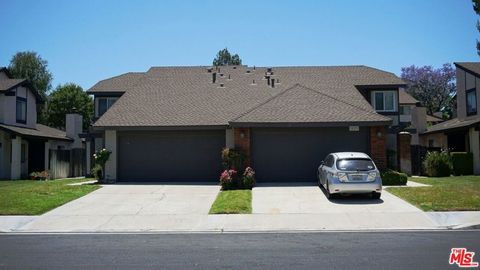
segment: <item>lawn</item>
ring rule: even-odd
[[[476,211],[480,210],[480,176],[458,176],[456,177],[428,178],[409,178],[409,180],[420,183],[432,185],[431,187],[393,187],[386,189],[391,193],[415,205],[425,211]]]
[[[67,184],[78,182],[87,181],[93,179],[62,179],[60,180],[51,180],[47,181],[29,180],[0,181],[0,215],[39,215],[73,200],[83,196],[101,187],[97,185],[88,185],[70,186]]]
[[[210,210],[209,214],[251,214],[252,210],[252,206],[251,202],[252,198],[252,194],[251,190],[228,190],[224,191],[221,191],[218,195]]]

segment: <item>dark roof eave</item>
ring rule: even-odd
[[[373,121],[351,122],[229,122],[230,126],[235,127],[332,127],[355,126],[387,126],[392,123],[391,119],[386,121]]]
[[[455,127],[444,128],[436,130],[428,131],[428,130],[422,133],[419,134],[421,135],[425,135],[439,133],[451,132],[465,130],[463,129],[468,129],[472,127],[479,126],[480,128],[480,123],[476,122],[478,123],[472,123],[468,125]]]
[[[42,103],[42,105],[45,101],[44,99],[32,85],[32,84],[27,81],[28,80],[23,80],[11,86],[7,89],[1,90],[0,92],[7,92],[19,86],[24,86],[28,87],[30,91],[34,94],[37,100],[37,103]]]
[[[211,130],[226,129],[229,125],[185,125],[183,126],[93,126],[93,131],[103,131],[107,130],[126,131],[157,131],[180,130]]]
[[[362,89],[372,89],[389,88],[393,88],[406,87],[409,85],[405,83],[403,84],[380,84],[362,85],[353,85],[356,87]]]
[[[480,74],[473,70],[464,66],[464,65],[461,64],[463,63],[454,62],[454,65],[458,68],[460,68],[464,70],[465,71],[469,72],[478,77],[480,77]]]
[[[0,130],[2,130],[10,134],[17,135],[15,136],[20,136],[23,138],[33,138],[38,139],[53,140],[57,140],[64,141],[73,142],[74,140],[70,138],[64,138],[49,136],[41,136],[25,134],[0,126]]]

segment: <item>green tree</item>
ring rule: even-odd
[[[69,84],[60,85],[53,91],[49,95],[48,99],[46,116],[47,124],[53,127],[65,127],[65,116],[69,113],[77,113],[83,115],[83,128],[87,129],[91,123],[94,111],[94,106],[92,98],[79,86],[73,83],[67,83]]]
[[[231,55],[227,48],[226,48],[219,51],[213,61],[213,65],[216,66],[238,65],[242,65],[242,61],[240,58],[238,54]]]
[[[11,60],[8,68],[9,72],[14,78],[23,79],[27,79],[40,94],[45,98],[47,93],[51,88],[52,75],[48,69],[48,62],[40,57],[36,52],[28,51],[24,52],[18,52],[13,56]]]
[[[472,0],[473,8],[477,15],[480,15],[480,0]],[[480,57],[480,42],[477,39],[476,43],[477,53]],[[478,31],[480,32],[480,23],[477,19],[477,24],[476,26]]]

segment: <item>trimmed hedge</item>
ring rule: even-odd
[[[453,169],[453,173],[457,176],[462,175],[472,175],[473,173],[473,155],[472,153],[460,152],[450,152]]]
[[[382,184],[383,186],[402,185],[406,185],[408,178],[406,174],[392,170],[387,170],[382,172],[381,173]]]

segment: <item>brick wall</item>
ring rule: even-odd
[[[386,141],[386,131],[385,126],[379,126],[377,127],[370,127],[370,155],[379,169],[385,169],[387,165]]]
[[[234,128],[234,142],[235,148],[240,150],[244,152],[246,156],[245,165],[246,166],[251,166],[250,161],[251,161],[250,156],[251,158],[251,145],[250,128]]]

